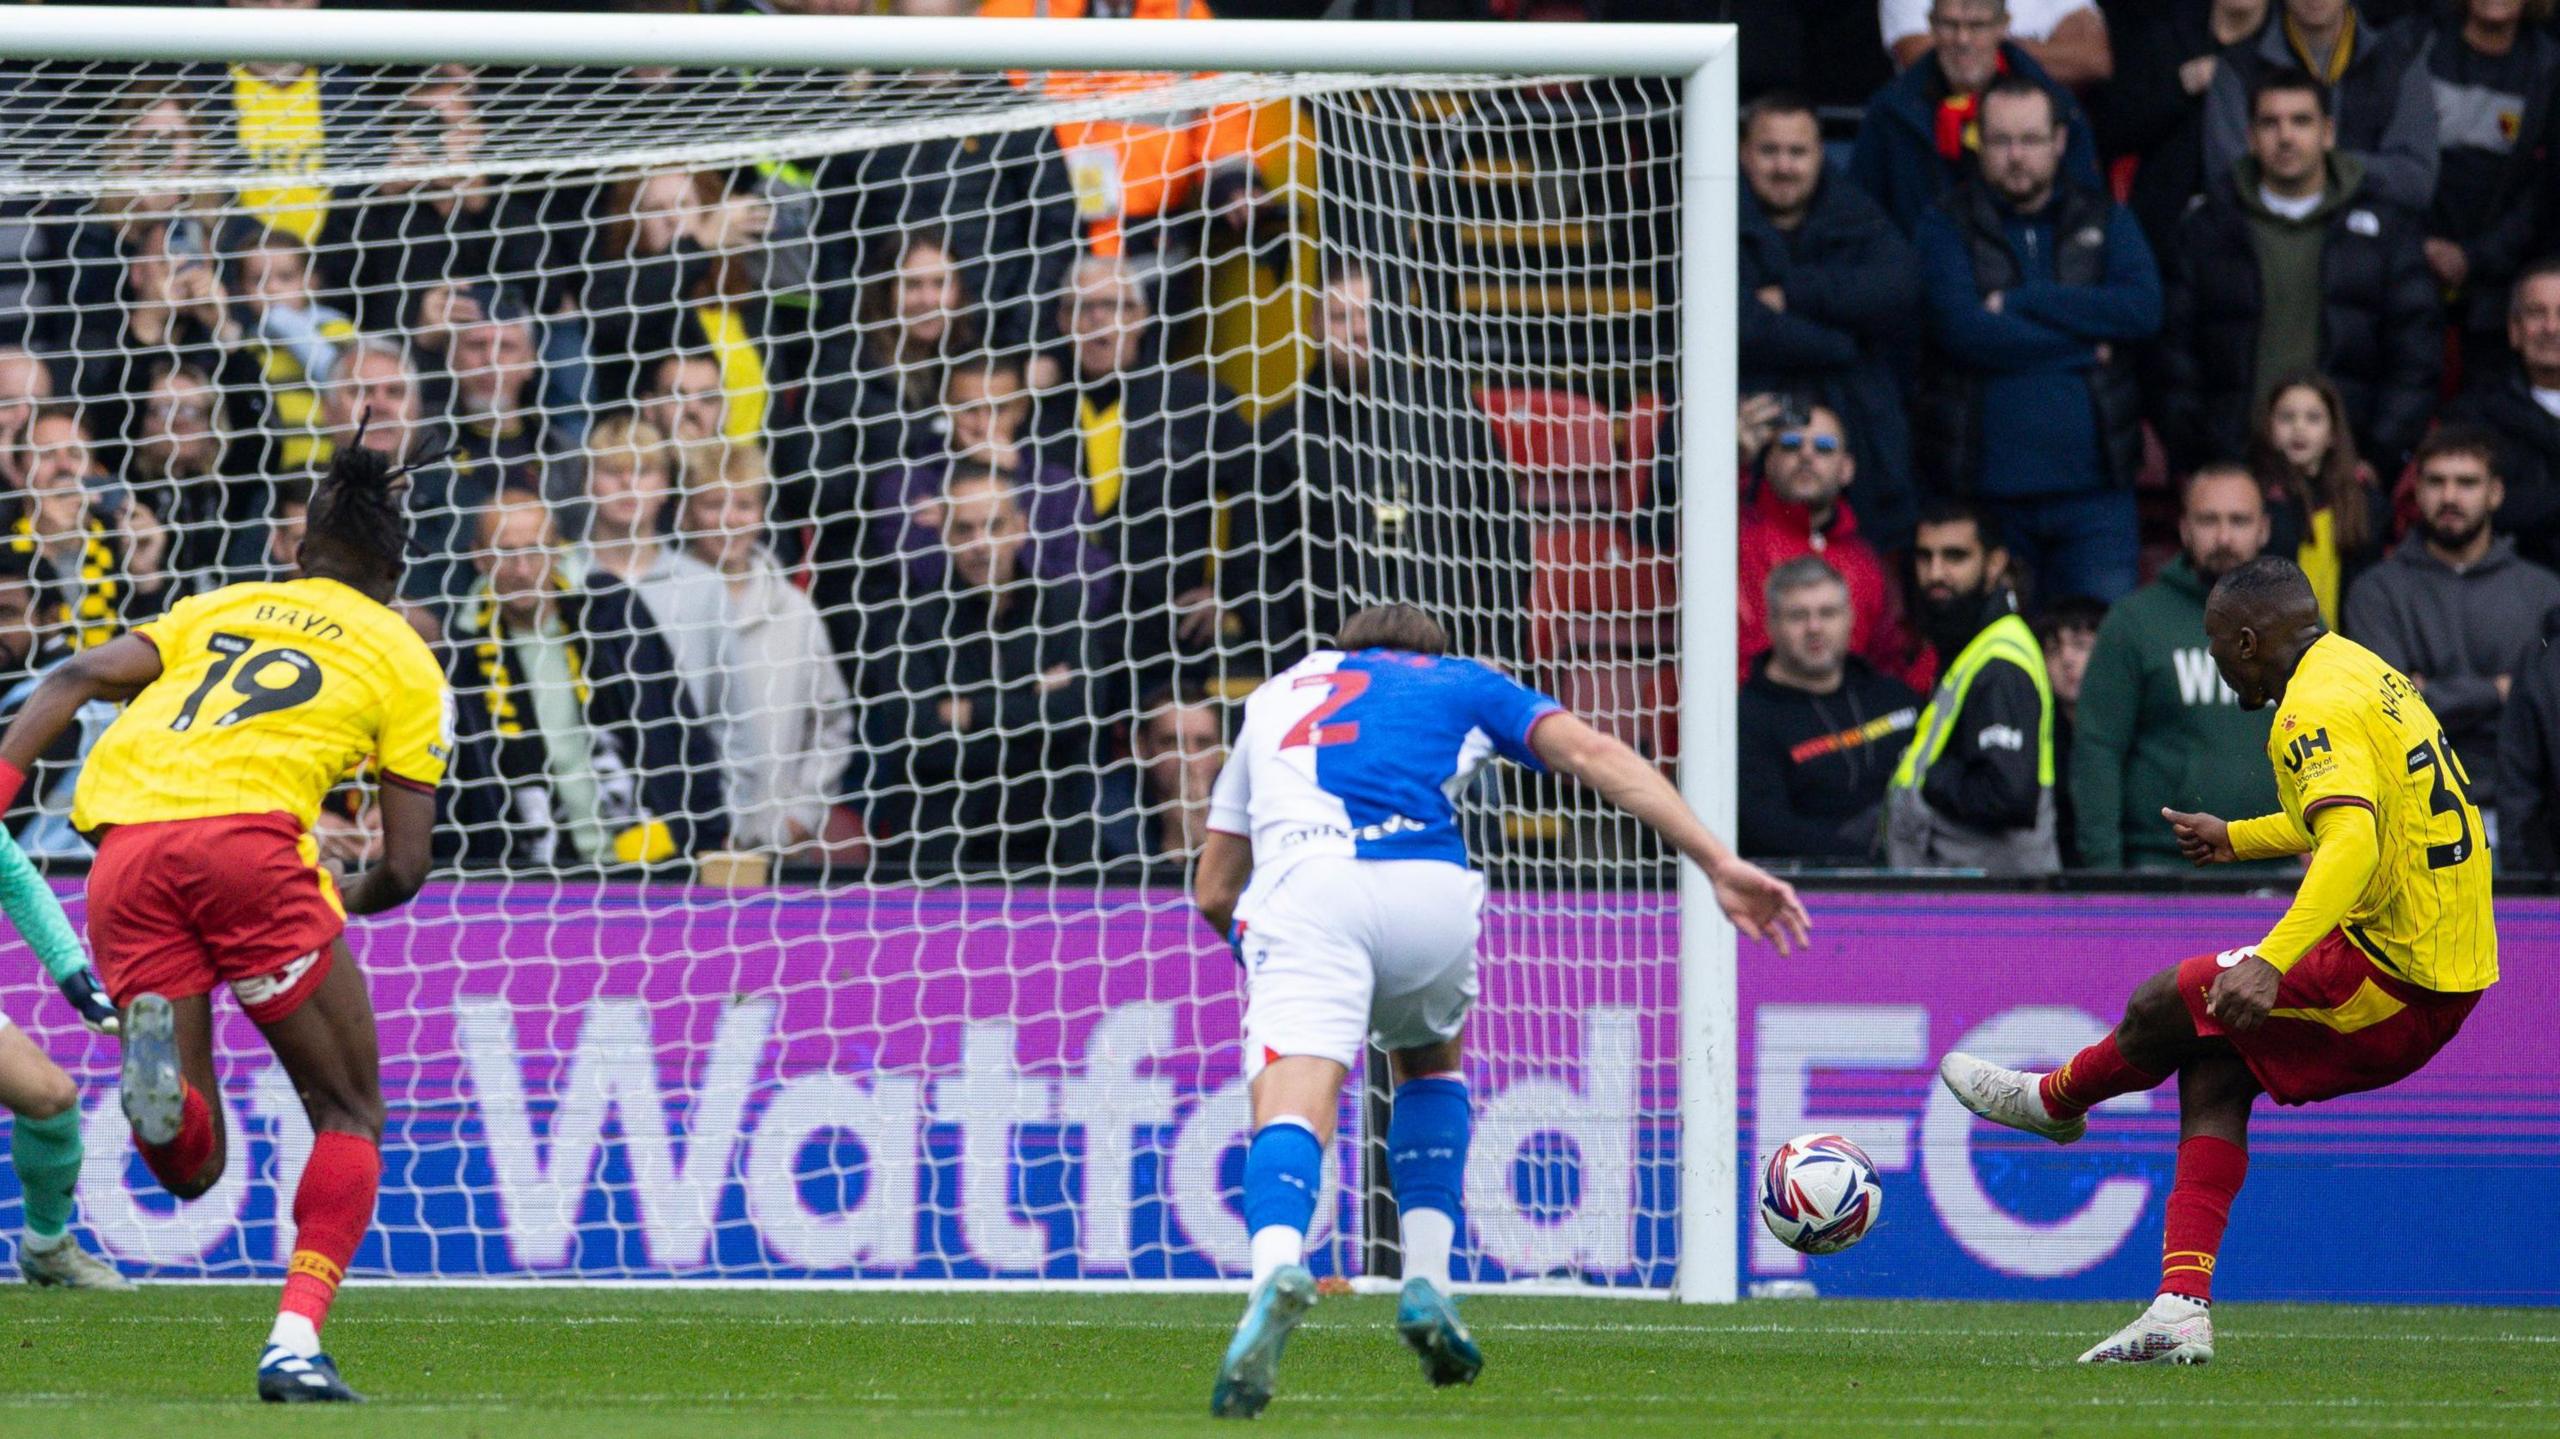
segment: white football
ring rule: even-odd
[[[1835,1253],[1856,1244],[1872,1229],[1880,1213],[1882,1197],[1881,1182],[1869,1157],[1854,1144],[1838,1134],[1814,1133],[1797,1137],[1776,1148],[1763,1165],[1759,1193],[1759,1211],[1772,1234],[1788,1247],[1814,1256]]]

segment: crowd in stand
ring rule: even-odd
[[[2176,866],[2162,808],[2244,815],[2273,807],[2264,715],[2243,714],[2207,655],[2201,615],[2213,579],[2263,552],[2294,557],[2311,577],[2326,623],[2408,674],[2437,714],[2507,870],[2560,869],[2560,654],[2545,642],[2560,612],[2560,338],[2560,193],[2553,170],[2560,45],[2548,0],[2194,0],[2095,5],[2086,0],[1882,0],[1882,33],[1901,72],[1869,101],[1849,152],[1827,166],[1816,112],[1778,90],[1745,107],[1742,241],[1744,774],[1766,785],[1743,806],[1744,851],[1818,864],[1947,867],[2020,874]]]
[[[925,139],[733,167],[497,181],[473,170],[488,123],[471,73],[429,68],[386,101],[333,69],[210,66],[123,81],[90,199],[0,206],[0,714],[51,664],[214,584],[290,575],[309,474],[347,445],[409,461],[415,551],[402,606],[446,660],[458,703],[445,858],[470,866],[639,866],[719,851],[960,870],[1183,860],[1198,848],[1236,677],[1261,675],[1328,628],[1349,567],[1388,550],[1412,556],[1475,648],[1518,654],[1522,598],[1499,555],[1523,548],[1495,438],[1448,372],[1373,343],[1383,277],[1340,263],[1311,279],[1308,375],[1259,415],[1193,362],[1205,264],[1294,222],[1263,186],[1238,112]],[[2264,551],[2300,561],[2331,625],[2408,673],[2436,710],[2508,868],[2560,870],[2560,516],[2560,41],[2548,0],[2010,0],[1879,0],[1877,42],[1896,68],[1844,143],[1796,92],[1767,86],[1741,119],[1741,847],[1772,860],[2023,872],[2174,864],[2160,808],[2259,813],[2271,802],[2262,718],[2242,714],[2206,656],[2200,615],[2212,579]],[[41,853],[81,851],[60,815],[82,738],[72,734],[9,822]],[[387,180],[204,193],[209,173],[298,172],[320,151],[375,155]],[[351,857],[376,841],[357,803],[324,819],[323,843]],[[1054,94],[1093,94],[1121,78],[1048,76]],[[919,85],[1004,88],[1016,77],[929,76]]]
[[[493,122],[480,79],[454,66],[383,77],[293,63],[73,77],[68,93],[105,118],[86,195],[0,206],[0,719],[50,666],[217,584],[291,577],[312,474],[350,445],[404,460],[414,545],[400,608],[444,658],[457,704],[439,857],[468,867],[637,867],[729,850],[790,862],[972,868],[1186,860],[1199,846],[1229,715],[1213,680],[1258,672],[1322,625],[1299,543],[1262,542],[1265,513],[1300,524],[1297,467],[1371,381],[1368,274],[1328,268],[1310,333],[1323,359],[1296,399],[1254,417],[1169,334],[1168,297],[1198,307],[1199,270],[1271,217],[1233,106],[1188,119],[1021,128],[711,169],[494,179],[478,165]],[[62,816],[91,727],[66,738],[8,822],[40,854],[85,854]],[[1075,168],[1112,146],[1164,168],[1099,218]],[[40,68],[0,99],[0,122],[39,135],[65,82]],[[353,860],[380,841],[355,785],[321,821],[323,847]],[[1007,98],[1013,77],[920,76],[957,110]],[[231,173],[316,177],[277,189],[228,186]],[[319,158],[389,176],[333,187]],[[1111,88],[1116,77],[1052,75],[1034,84]]]

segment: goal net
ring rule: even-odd
[[[11,62],[0,73],[0,451],[34,647],[15,681],[215,585],[289,574],[311,476],[349,445],[405,458],[415,539],[402,607],[448,665],[458,723],[431,888],[403,911],[350,926],[378,1011],[389,1122],[380,1213],[359,1277],[1207,1281],[1244,1272],[1240,972],[1183,898],[1207,795],[1241,696],[1369,601],[1419,601],[1456,636],[1666,763],[1673,759],[1680,105],[1676,80],[1424,75],[235,63]],[[1463,797],[1493,893],[1468,1064],[1479,1109],[1459,1276],[1661,1289],[1679,1260],[1676,908],[1665,858],[1568,789],[1507,769]],[[160,1196],[124,1140],[110,1043],[85,1039],[21,964],[0,996],[81,1079],[90,1117],[81,1217],[105,1253],[148,1275],[273,1278],[290,1252],[290,1195],[311,1139],[291,1086],[236,1008],[217,1004],[230,1168],[210,1195],[181,1207]],[[1391,1274],[1393,1210],[1356,1083],[1312,1235],[1320,1274]],[[18,833],[74,894],[86,846],[65,820],[76,753],[45,766]],[[318,843],[354,869],[380,840],[362,776],[334,798]]]

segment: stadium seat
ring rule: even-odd
[[[1561,522],[1540,525],[1531,537],[1532,575],[1528,594],[1532,657],[1543,663],[1590,656],[1651,656],[1668,647],[1676,624],[1677,571],[1671,558],[1634,543],[1616,526],[1593,522]]]
[[[1557,700],[1599,730],[1621,740],[1651,760],[1668,760],[1678,756],[1677,713],[1678,691],[1676,664],[1651,658],[1634,656],[1602,656],[1567,659],[1553,670],[1549,682]]]
[[[1635,498],[1640,505],[1647,497],[1648,481],[1655,465],[1662,458],[1661,433],[1667,417],[1664,404],[1659,397],[1647,393],[1632,400],[1620,419],[1621,451],[1627,464],[1634,470],[1638,488]]]
[[[1518,478],[1520,495],[1529,508],[1547,511],[1629,513],[1641,503],[1649,467],[1636,458],[1639,445],[1648,456],[1657,444],[1659,411],[1651,407],[1622,416],[1585,396],[1553,388],[1489,388],[1477,393],[1504,457]]]
[[[1676,752],[1676,667],[1663,659],[1676,630],[1677,573],[1671,558],[1632,543],[1615,527],[1592,523],[1543,525],[1532,539],[1533,571],[1529,596],[1531,653],[1541,680],[1568,708],[1651,758],[1667,758]]]

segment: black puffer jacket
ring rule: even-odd
[[[2032,290],[2043,306],[2022,302],[2011,316],[2039,324],[2043,333],[2105,351],[2104,361],[2019,361],[2018,356],[1960,353],[1944,322],[1917,386],[1912,425],[1924,472],[1941,491],[2003,493],[1999,478],[2050,463],[2019,439],[2053,433],[2041,425],[2018,426],[2016,413],[2000,414],[1987,379],[2004,372],[2013,379],[1996,397],[2018,399],[2018,382],[2041,374],[2049,401],[2029,407],[2048,410],[2086,397],[2104,483],[2122,489],[2131,487],[2142,465],[2141,407],[2134,342],[2149,338],[2159,318],[2160,290],[2136,223],[2102,192],[2065,183],[2058,186],[2049,209],[2052,279],[2025,269],[2010,229],[2014,218],[1978,179],[1948,192],[1938,206],[1962,238],[1977,295]],[[1946,231],[1924,225],[1919,237],[1925,257],[1935,257]],[[1937,261],[1923,258],[1927,275],[1938,275]],[[1980,307],[1969,295],[1964,308]]]
[[[1878,842],[1881,808],[1893,771],[1917,723],[1921,697],[1853,655],[1847,658],[1840,687],[1823,695],[1781,684],[1767,677],[1771,655],[1756,658],[1738,699],[1737,724],[1741,770],[1752,790],[1738,820],[1740,850],[1749,856],[1849,863],[1872,863]]]
[[[2358,194],[2329,213],[2321,261],[2319,368],[2339,386],[2361,451],[2384,474],[2395,472],[2427,428],[2442,360],[2437,285],[2423,258],[2423,226],[2412,212]],[[2162,432],[2180,469],[2243,455],[2249,434],[2259,327],[2266,307],[2250,215],[2242,195],[2255,196],[2257,168],[2245,160],[2185,216],[2166,259],[2166,321],[2159,348]],[[2354,167],[2333,161],[2333,180]]]
[[[1793,231],[1779,230],[1747,185],[1740,190],[1738,236],[1740,382],[1743,392],[1777,391],[1816,395],[1839,414],[1859,463],[1850,496],[1868,532],[1887,550],[1906,543],[1918,513],[1912,446],[1904,405],[1902,369],[1915,355],[1925,316],[1917,256],[1889,216],[1841,173],[1826,171],[1802,220]],[[1762,304],[1757,292],[1773,285],[1785,294],[1783,311]]]
[[[918,597],[903,608],[896,656],[875,667],[865,721],[871,761],[869,819],[890,853],[914,863],[1005,862],[1051,865],[1089,860],[1094,852],[1091,778],[1101,761],[1096,716],[1123,703],[1107,642],[1081,620],[1082,596],[1071,587],[1021,580],[1000,593],[963,586],[951,576],[941,592]]]
[[[2556,611],[2547,621],[2540,643],[2530,648],[2514,669],[2513,691],[2501,717],[2495,794],[2500,868],[2509,873],[2560,874],[2560,644],[2560,611]]]

